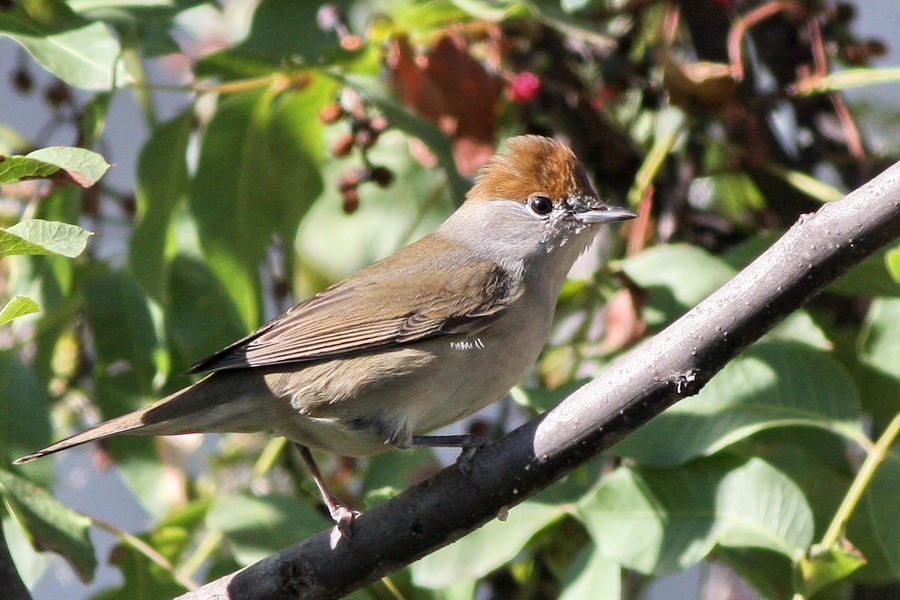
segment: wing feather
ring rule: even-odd
[[[191,373],[321,360],[412,343],[437,336],[478,331],[500,316],[508,305],[523,292],[505,269],[490,261],[480,261],[461,268],[441,269],[422,256],[436,256],[434,250],[461,255],[466,249],[446,239],[431,237],[429,252],[422,253],[421,241],[406,247],[390,257],[325,290],[311,299],[292,308],[247,336],[192,367]],[[445,254],[443,264],[459,264],[467,261],[451,260]],[[399,282],[396,276],[398,272],[409,274]]]

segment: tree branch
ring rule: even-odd
[[[478,452],[466,472],[453,465],[363,515],[355,522],[353,538],[330,548],[327,530],[244,569],[181,596],[182,600],[237,598],[246,599],[338,598],[457,539],[529,497],[609,447],[683,397],[695,394],[731,359],[785,317],[868,256],[900,236],[900,162],[842,200],[822,207],[817,213],[803,216],[779,241],[722,288],[662,332],[612,364],[603,374],[574,393],[553,409]]]

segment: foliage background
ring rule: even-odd
[[[184,369],[303,298],[434,228],[461,199],[472,172],[503,138],[526,131],[554,135],[570,141],[605,194],[642,212],[639,220],[604,237],[564,290],[557,329],[531,380],[495,409],[465,426],[497,434],[548,406],[615,356],[674,319],[729,278],[804,212],[860,184],[897,157],[896,126],[885,106],[842,114],[842,88],[898,78],[894,69],[867,67],[880,43],[854,36],[851,4],[698,0],[691,2],[340,2],[328,13],[312,2],[140,2],[31,0],[0,6],[0,29],[17,93],[50,110],[45,124],[26,140],[14,118],[2,116],[0,153],[20,156],[51,143],[93,149],[115,164],[99,185],[66,183],[84,171],[68,157],[48,175],[3,187],[0,227],[35,218],[78,225],[94,233],[78,258],[13,251],[4,237],[2,302],[20,294],[37,300],[41,311],[0,328],[0,475],[4,532],[25,583],[40,581],[53,548],[85,582],[107,561],[120,575],[117,585],[89,588],[91,598],[163,598],[254,561],[326,526],[314,489],[285,445],[260,435],[118,440],[17,468],[7,462],[61,436],[182,387]],[[868,598],[897,592],[900,564],[896,437],[900,376],[900,250],[896,247],[868,262],[731,364],[700,395],[680,403],[591,465],[497,521],[364,592],[359,597],[491,597],[638,598],[658,578],[700,563],[698,593],[714,599],[744,592],[762,597]],[[343,496],[359,507],[377,504],[440,466],[428,453],[393,451],[366,461],[328,460],[327,473]],[[67,510],[41,488],[65,499],[96,469],[129,495],[142,522],[119,521],[98,496]],[[742,40],[747,77],[739,83],[724,51],[729,31],[737,31],[762,15]],[[132,95],[140,108],[141,121],[121,117],[123,97]],[[113,534],[112,553],[94,548],[98,528]],[[121,138],[144,137],[138,156],[127,156]]]

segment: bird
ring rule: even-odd
[[[466,417],[503,397],[533,367],[548,337],[561,287],[575,260],[588,248],[601,225],[637,217],[634,211],[606,203],[595,192],[584,168],[569,146],[546,136],[526,135],[509,138],[506,151],[492,156],[479,172],[462,205],[433,232],[296,305],[243,338],[194,365],[187,373],[206,375],[197,382],[140,409],[109,420],[13,461],[20,464],[76,446],[116,435],[169,435],[204,432],[268,432],[296,443],[331,516],[343,532],[357,515],[330,491],[315,462],[310,447],[343,456],[370,456],[393,447],[436,446],[473,447],[476,443],[469,435],[439,436],[428,433]]]

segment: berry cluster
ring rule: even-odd
[[[348,123],[350,130],[339,135],[332,142],[331,151],[335,157],[343,157],[349,155],[355,147],[359,152],[362,160],[362,165],[349,168],[341,174],[338,184],[343,200],[343,210],[348,214],[357,211],[359,204],[359,185],[366,182],[372,182],[381,187],[388,187],[393,182],[393,174],[387,167],[373,164],[368,158],[368,150],[374,146],[382,132],[389,126],[384,116],[379,114],[370,115],[356,92],[345,89],[341,100],[327,105],[320,112],[319,117],[322,122],[332,124],[342,120]]]

